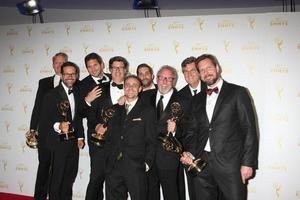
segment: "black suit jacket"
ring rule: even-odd
[[[104,109],[110,108],[113,104],[111,99],[110,90],[110,83],[108,82],[109,83],[104,83],[102,86],[102,91],[101,96],[93,101],[90,109],[87,116],[88,122],[88,138],[90,138],[91,134],[95,133],[95,128],[98,123],[103,123],[102,117],[102,113],[106,110]]]
[[[45,95],[46,94],[52,89],[54,88],[54,76],[50,76],[52,77],[47,77],[39,80],[38,90],[37,91],[34,105],[31,117],[30,125],[30,129],[38,130],[40,115],[42,102]]]
[[[162,146],[160,142],[156,145],[156,164],[158,168],[165,169],[177,169],[179,165],[179,155],[175,153],[171,152],[168,152],[162,148]],[[157,122],[156,127],[157,132],[156,133],[156,139],[160,133],[167,133],[167,120],[171,118],[171,113],[170,106],[173,102],[177,102],[183,105],[178,95],[178,93],[175,88],[171,97],[165,109],[164,110],[160,119],[156,119]],[[155,108],[155,113],[156,111],[156,99],[157,89],[143,92],[141,96],[148,104]],[[180,126],[177,126],[177,128],[175,136],[180,143],[182,139],[182,131]]]
[[[178,90],[178,95],[181,102],[182,102],[183,108],[185,112],[188,111],[191,104],[191,103],[193,96],[190,89],[188,84],[184,87],[179,91]],[[206,84],[201,81],[201,91],[205,91],[206,89]]]
[[[63,121],[63,117],[59,111],[58,104],[63,101],[68,99],[67,95],[62,85],[61,84],[46,94],[44,100],[42,104],[40,124],[40,134],[38,138],[39,145],[49,145],[50,148],[55,148],[55,144],[60,141],[58,135],[54,130],[53,125],[57,122]],[[81,97],[80,98],[79,90],[75,87],[73,87],[73,91],[75,103],[75,112],[73,120],[71,117],[71,111],[68,112],[68,118],[71,123],[71,127],[73,128],[77,138],[84,138],[84,132],[80,116],[82,112],[84,112],[85,107]]]
[[[80,81],[79,87],[80,91],[82,97],[85,97],[88,93],[89,92],[96,86],[98,85],[94,80],[91,75],[88,75],[88,76],[84,78],[84,79]],[[104,73],[106,74],[105,75],[109,78],[108,83],[111,80],[111,76],[112,75]]]
[[[256,123],[254,111],[250,96],[246,88],[228,83],[224,81],[214,109],[213,115],[210,124],[206,112],[206,93],[204,92],[197,94],[193,100],[190,112],[191,112],[191,117],[185,127],[186,136],[184,140],[185,146],[195,157],[200,157],[202,154],[208,138],[210,139],[211,155],[212,160],[210,165],[221,172],[227,173],[233,170],[239,170],[241,165],[257,168],[258,144],[258,139],[256,127]]]
[[[115,105],[114,104],[115,114],[112,119],[108,124],[108,128],[106,134],[106,140],[105,149],[107,154],[106,171],[109,172],[111,171],[116,163],[118,155],[122,152],[122,159],[126,159],[128,165],[125,166],[130,166],[129,170],[133,170],[135,171],[141,169],[145,172],[145,162],[151,168],[154,162],[155,150],[156,139],[155,132],[155,115],[154,108],[146,105],[140,98],[130,112],[126,116],[125,106]]]

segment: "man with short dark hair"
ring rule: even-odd
[[[78,171],[79,149],[84,148],[84,133],[80,115],[84,112],[84,104],[83,100],[80,96],[79,90],[74,85],[78,78],[79,74],[79,68],[75,63],[67,62],[61,66],[61,84],[46,94],[46,95],[42,104],[40,124],[41,133],[39,136],[40,141],[50,149],[51,153],[51,176],[49,190],[49,199],[53,200],[57,199],[72,200],[72,187]],[[71,131],[74,135],[74,137],[69,137]]]
[[[138,65],[136,72],[137,76],[139,77],[142,82],[143,91],[149,90],[152,89],[156,89],[156,85],[153,83],[154,77],[153,70],[148,64],[144,63]]]

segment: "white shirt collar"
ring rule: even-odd
[[[199,79],[199,82],[196,88],[192,88],[189,84],[189,88],[190,90],[192,95],[194,95],[194,90],[197,90],[197,95],[200,91],[201,93],[201,82]]]

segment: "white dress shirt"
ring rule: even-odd
[[[120,89],[117,87],[113,87],[112,85],[112,81],[110,84],[110,93],[111,99],[113,104],[117,104],[118,103],[118,99],[124,95],[124,89]]]
[[[220,92],[223,84],[223,80],[224,79],[220,78],[217,83],[214,87],[209,87],[208,85],[208,89],[211,89],[215,87],[218,87],[218,93],[213,92],[211,95],[209,95],[207,93],[206,104],[206,111],[209,122],[210,123],[212,118],[215,106],[216,103]],[[205,146],[204,150],[209,152],[211,151],[209,137]]]

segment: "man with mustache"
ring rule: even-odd
[[[246,88],[226,82],[221,76],[221,67],[216,57],[210,54],[204,54],[197,58],[196,63],[200,73],[201,80],[207,84],[207,88],[206,92],[195,96],[192,103],[190,111],[191,115],[185,126],[185,131],[184,145],[186,150],[181,158],[182,163],[188,165],[192,165],[194,159],[201,158],[209,164],[196,176],[192,180],[195,194],[197,200],[213,200],[218,199],[222,193],[222,199],[231,200],[242,200],[246,199],[246,184],[248,179],[252,177],[257,166],[258,146],[258,140],[256,122],[254,111],[250,96]]]

